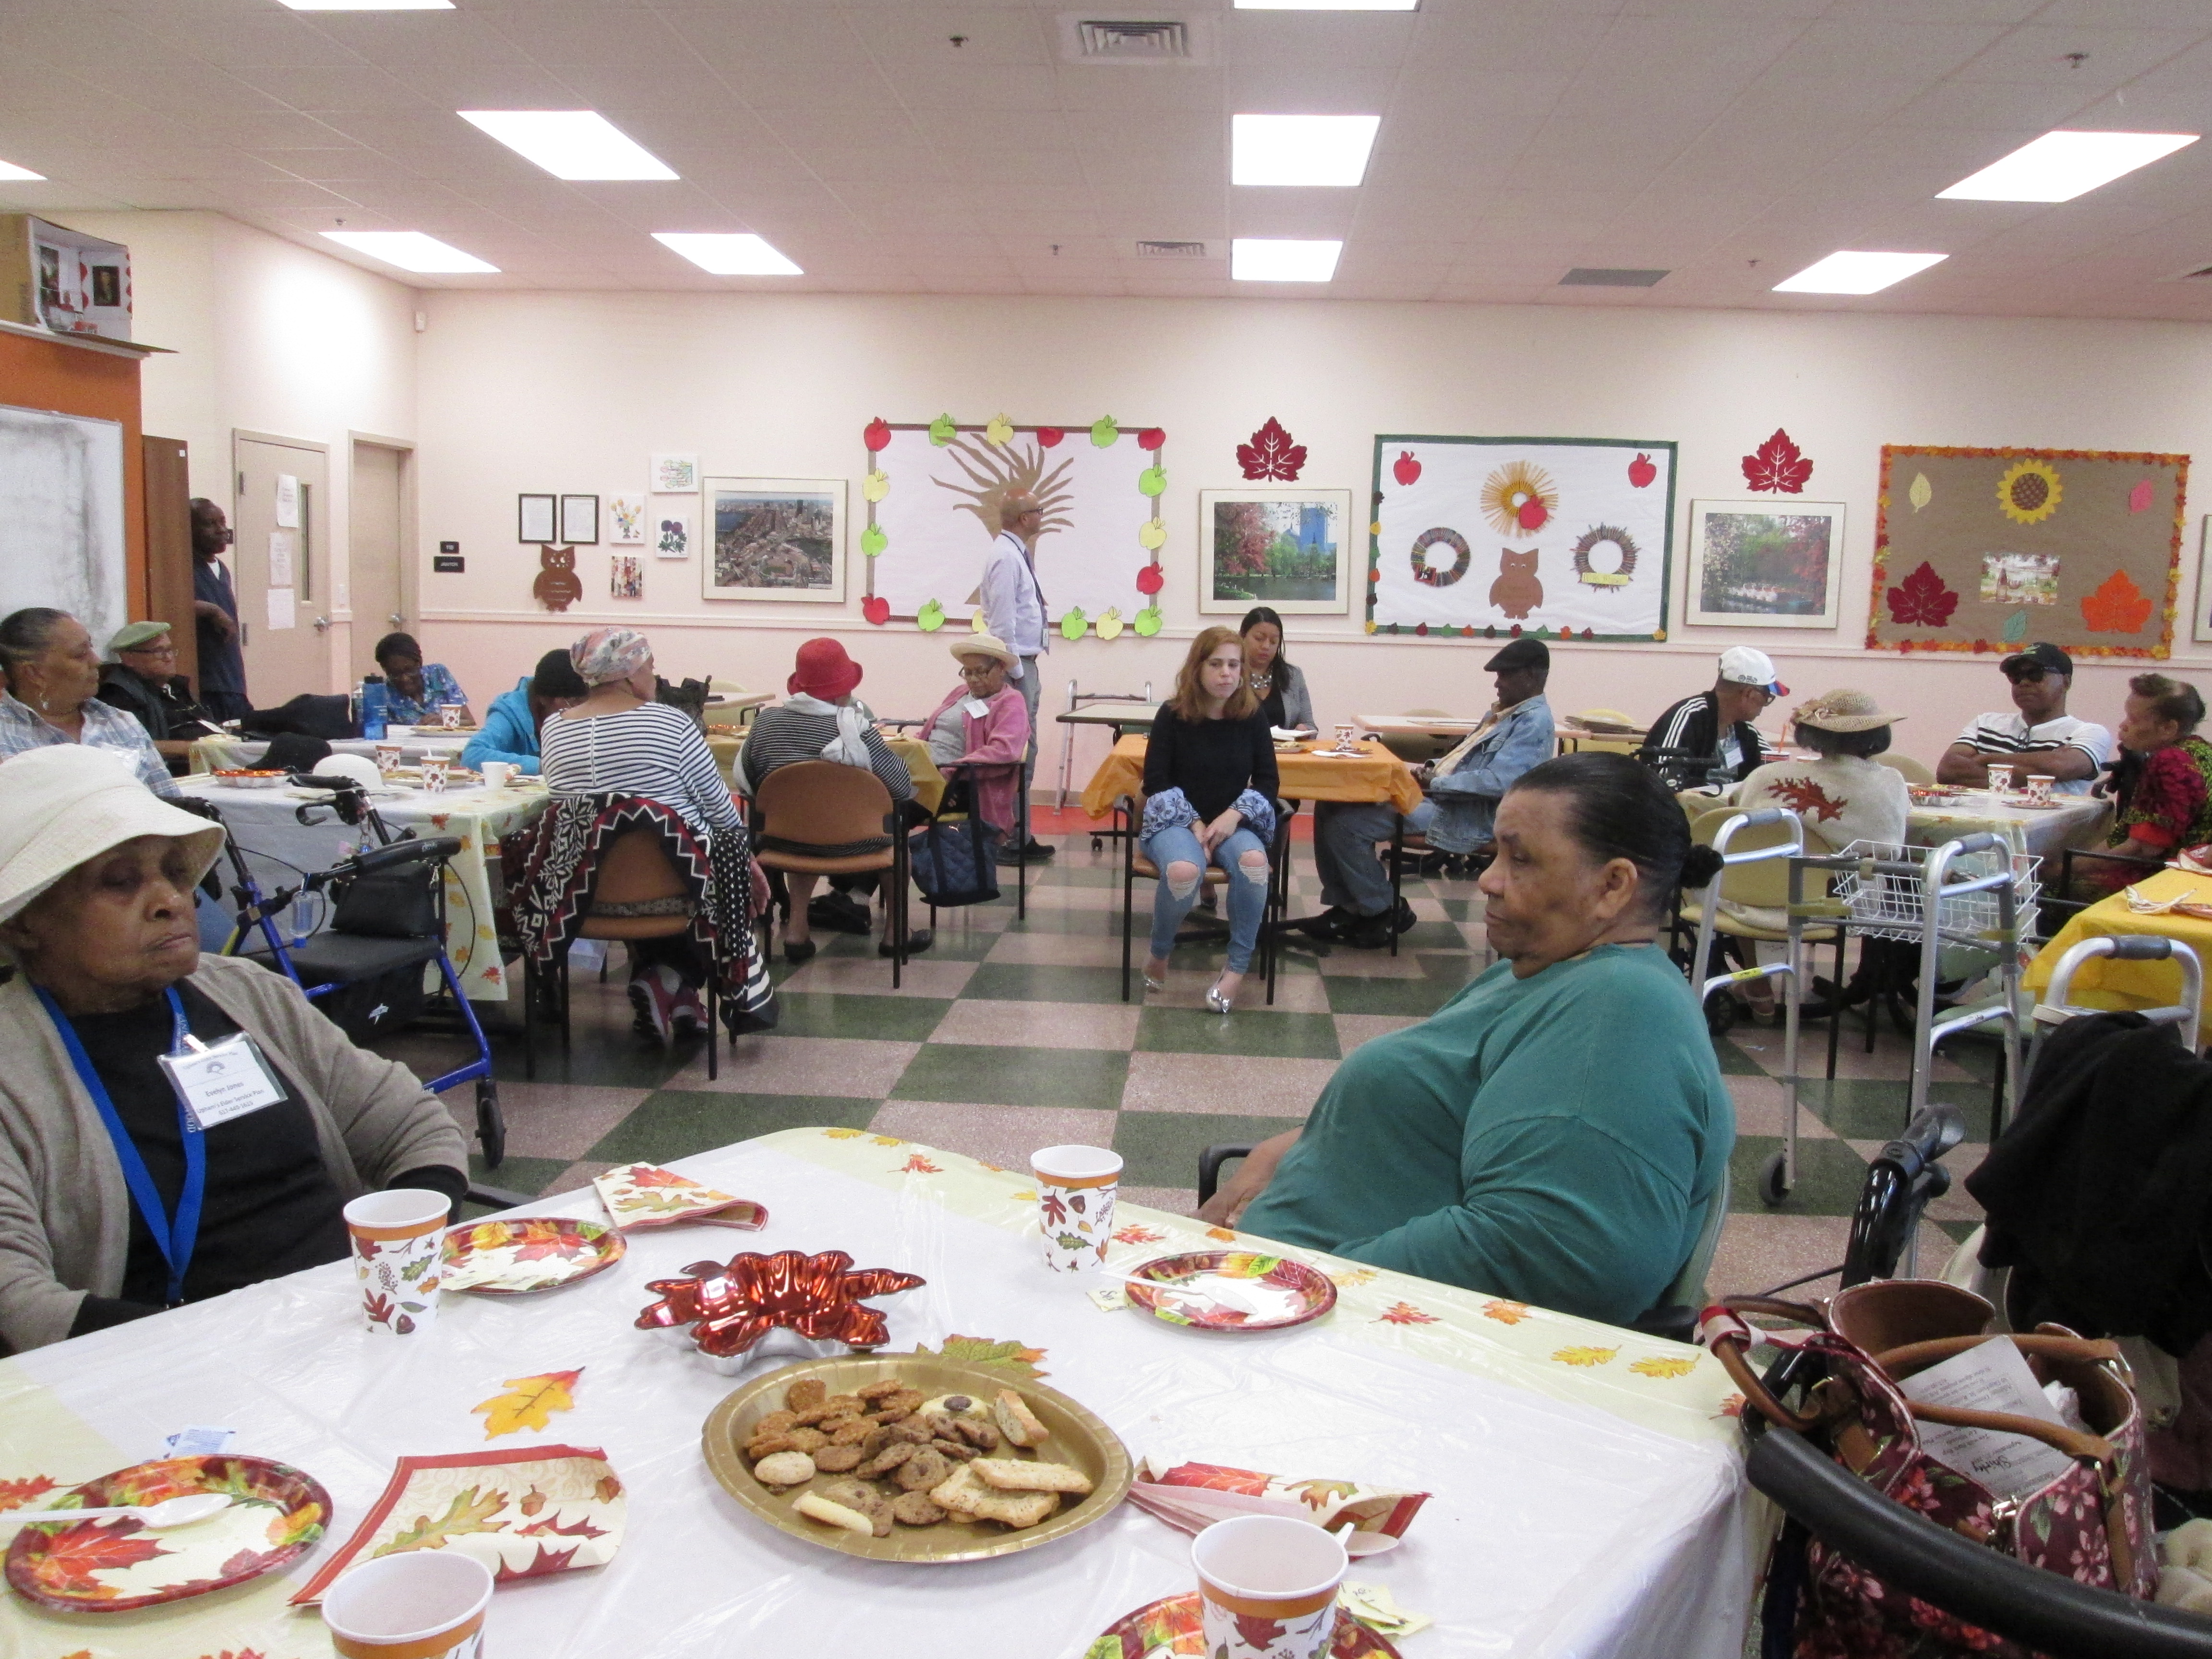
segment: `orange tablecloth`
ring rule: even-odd
[[[1409,768],[1374,739],[1368,739],[1358,758],[1330,758],[1310,751],[1277,754],[1281,797],[1298,801],[1387,802],[1401,812],[1410,812],[1425,798]],[[1086,786],[1082,798],[1085,809],[1093,818],[1109,816],[1116,799],[1140,793],[1147,740],[1143,735],[1131,734],[1120,738]]]

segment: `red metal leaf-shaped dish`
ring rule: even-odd
[[[701,1352],[727,1358],[750,1350],[771,1328],[786,1326],[810,1340],[836,1340],[854,1348],[872,1348],[888,1340],[884,1314],[864,1304],[862,1299],[916,1288],[927,1282],[918,1276],[888,1269],[853,1270],[850,1255],[836,1250],[810,1256],[794,1250],[772,1254],[741,1253],[725,1263],[705,1261],[687,1265],[684,1278],[647,1282],[662,1299],[643,1310],[635,1322],[639,1329],[655,1330],[691,1324]]]
[[[1086,1654],[1093,1659],[1103,1651],[1098,1644],[1110,1638],[1119,1640],[1121,1659],[1205,1659],[1200,1598],[1194,1592],[1158,1601],[1128,1613],[1103,1632]],[[1398,1650],[1377,1632],[1344,1613],[1340,1618],[1328,1652],[1329,1659],[1398,1659]]]
[[[5,1579],[15,1591],[40,1606],[67,1612],[125,1612],[174,1601],[236,1584],[289,1565],[319,1542],[330,1515],[330,1496],[315,1479],[290,1466],[251,1456],[208,1455],[168,1459],[136,1465],[78,1486],[58,1501],[74,1509],[145,1504],[194,1493],[221,1492],[234,1499],[231,1508],[192,1526],[156,1532],[131,1519],[69,1522],[63,1509],[52,1522],[25,1524],[15,1535],[5,1557]]]

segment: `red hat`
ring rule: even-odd
[[[848,657],[840,641],[825,637],[807,641],[798,648],[795,671],[787,682],[787,691],[809,695],[824,702],[836,702],[850,693],[862,679],[863,670]]]

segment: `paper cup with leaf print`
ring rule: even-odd
[[[1037,1188],[1045,1265],[1055,1273],[1075,1273],[1095,1268],[1103,1262],[1111,1236],[1113,1212],[1123,1159],[1111,1150],[1080,1145],[1062,1145],[1033,1152],[1030,1161]]]
[[[2029,774],[2025,779],[2025,794],[2028,802],[2036,805],[2048,805],[2051,800],[2057,781],[2054,775]]]
[[[1192,1562],[1197,1572],[1206,1652],[1215,1659],[1319,1659],[1329,1651],[1338,1619],[1337,1594],[1349,1559],[1339,1537],[1302,1519],[1249,1514],[1219,1522],[1206,1528],[1192,1542]]]
[[[351,1237],[353,1260],[362,1295],[365,1316],[371,1330],[397,1336],[410,1335],[426,1328],[435,1318],[438,1306],[441,1249],[452,1205],[444,1194],[425,1189],[398,1188],[357,1197],[342,1211]]]
[[[495,1583],[492,1571],[473,1557],[453,1551],[417,1550],[378,1558],[350,1569],[328,1590],[321,1611],[335,1650],[345,1659],[479,1659],[483,1653],[483,1628]]]

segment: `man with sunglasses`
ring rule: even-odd
[[[2030,774],[2053,777],[2056,793],[2086,794],[2112,751],[2113,737],[2107,728],[2072,717],[2065,707],[2074,671],[2070,656],[2053,643],[2038,642],[2002,661],[2000,668],[2011,684],[2012,710],[1979,714],[1938,762],[1936,775],[1940,782],[1976,788],[1988,787],[1988,769],[1994,764],[2011,767],[2016,785]]]

